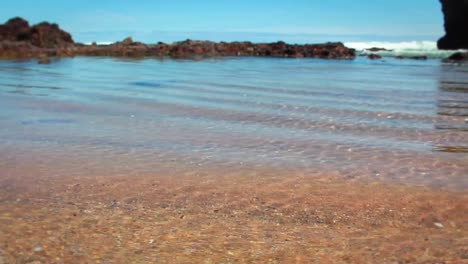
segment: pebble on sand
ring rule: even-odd
[[[40,246],[35,246],[34,248],[34,252],[40,252],[44,249]]]

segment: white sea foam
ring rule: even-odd
[[[96,42],[97,45],[109,45],[115,43],[115,42],[108,41],[104,41],[102,42]],[[89,45],[91,45],[94,43],[92,42],[87,42],[83,44]]]
[[[458,51],[456,50],[439,50],[437,47],[437,43],[433,41],[408,41],[406,42],[348,42],[344,44],[348,47],[350,47],[355,49],[363,54],[376,53],[383,56],[426,56],[429,58],[445,58]],[[371,52],[367,50],[374,47],[383,48],[392,51],[387,51]]]

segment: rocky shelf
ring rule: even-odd
[[[131,37],[109,45],[99,45],[95,44],[87,45],[74,42],[72,36],[57,25],[46,22],[31,26],[26,20],[18,17],[11,19],[4,24],[0,26],[0,58],[38,58],[46,64],[49,57],[94,56],[144,57],[152,56],[157,57],[188,58],[192,59],[222,56],[246,56],[304,58],[302,57],[333,59],[355,59],[355,50],[345,47],[341,42],[318,44],[292,45],[281,41],[273,43],[231,42],[219,42],[187,40],[170,44],[160,42],[156,44],[148,44],[133,41]]]

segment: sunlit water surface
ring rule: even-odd
[[[134,60],[91,58],[60,59],[48,65],[40,65],[33,61],[0,61],[0,177],[110,175],[147,175],[188,170],[214,169],[227,174],[239,169],[278,168],[317,173],[337,172],[346,177],[384,180],[443,188],[466,190],[468,171],[468,66],[445,65],[439,60],[418,61],[389,59],[375,61],[359,58],[353,61],[333,61],[313,59],[276,59],[242,58],[209,59],[200,61],[147,59]]]

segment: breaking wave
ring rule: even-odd
[[[94,42],[98,45],[110,45],[116,42],[114,41],[100,41],[98,42]],[[88,45],[92,45],[94,43],[92,42],[85,42],[84,44]]]
[[[439,50],[437,47],[437,43],[433,41],[409,41],[405,42],[349,42],[345,43],[346,46],[355,49],[362,54],[368,54],[372,53],[381,55],[382,56],[426,56],[429,58],[446,58],[456,52],[460,51],[462,50]],[[371,48],[383,48],[387,50],[381,51],[374,52],[367,50]]]

